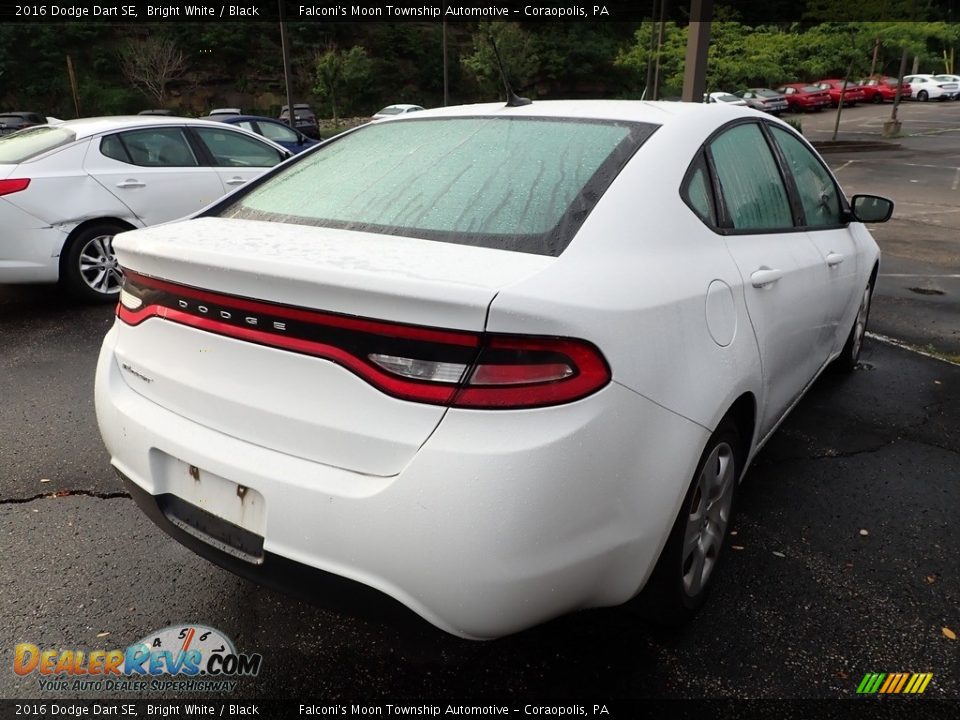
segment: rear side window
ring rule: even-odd
[[[781,230],[793,227],[793,218],[787,193],[778,167],[759,126],[754,123],[738,125],[724,132],[711,142],[710,149],[729,218],[735,230]]]
[[[713,227],[717,224],[714,208],[713,194],[710,183],[710,178],[701,152],[689,169],[681,191],[682,197],[689,207],[708,225]]]
[[[371,124],[332,142],[254,189],[223,210],[222,216],[276,221],[399,235],[548,255],[560,255],[604,191],[640,145],[658,127],[652,124],[555,118],[457,117],[420,119]]]
[[[23,162],[53,149],[73,142],[76,138],[76,134],[72,131],[61,127],[41,126],[28,128],[12,134],[0,137],[0,164],[9,164]]]
[[[152,128],[118,133],[104,137],[100,144],[101,154],[118,161],[144,167],[197,167],[199,163],[181,129],[177,128]]]

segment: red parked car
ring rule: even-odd
[[[831,100],[828,92],[814,85],[806,83],[792,83],[778,87],[777,91],[785,96],[790,112],[817,111],[830,106]]]
[[[843,96],[843,104],[850,106],[866,101],[866,94],[861,86],[853,82],[848,82],[845,88],[843,79],[825,79],[815,82],[816,86],[828,92],[829,94],[832,106],[838,107],[841,101],[841,93]]]
[[[874,77],[862,79],[859,83],[866,93],[866,101],[877,103],[888,101],[892,102],[895,98],[898,79],[894,77],[884,76],[872,76]],[[901,99],[907,99],[912,97],[912,88],[909,83],[905,82],[901,84]]]

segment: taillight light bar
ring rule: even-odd
[[[410,401],[464,408],[491,409],[515,409],[543,407],[577,401],[604,387],[611,379],[610,369],[599,350],[587,341],[569,338],[462,331],[394,323],[279,304],[208,291],[125,271],[117,315],[124,323],[135,326],[152,316],[243,341],[322,358],[339,364],[387,394]]]
[[[25,178],[20,179],[6,179],[0,180],[0,196],[11,194],[25,190],[32,180]]]

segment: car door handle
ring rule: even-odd
[[[832,267],[836,266],[840,264],[844,261],[845,257],[843,254],[838,253],[834,252],[830,252],[826,257],[827,264]]]
[[[753,287],[760,289],[768,286],[778,281],[783,275],[783,271],[777,269],[773,269],[762,267],[751,274],[750,278]]]
[[[139,181],[135,179],[128,179],[116,184],[117,188],[138,188],[145,187],[146,183]]]
[[[247,181],[243,178],[239,177],[233,177],[233,178],[226,180],[224,184],[231,185],[240,185],[245,183]]]

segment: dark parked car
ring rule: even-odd
[[[279,144],[295,154],[319,143],[298,130],[291,128],[288,124],[271,118],[248,115],[216,115],[205,119],[236,125],[242,128],[260,135]]]
[[[298,104],[294,103],[294,120],[296,129],[305,134],[311,137],[319,137],[319,130],[316,116],[309,104]],[[288,105],[283,105],[279,116],[279,120],[289,123],[289,114]]]
[[[776,89],[786,97],[790,111],[795,112],[813,111],[817,112],[831,105],[831,100],[828,92],[814,85],[806,83],[790,83]]]
[[[746,90],[736,93],[736,95],[746,101],[749,107],[775,115],[777,115],[788,110],[788,103],[785,95],[768,88],[749,88]]]
[[[0,113],[0,135],[9,134],[18,130],[28,127],[47,124],[47,120],[44,115],[34,112],[13,111],[9,112]]]

